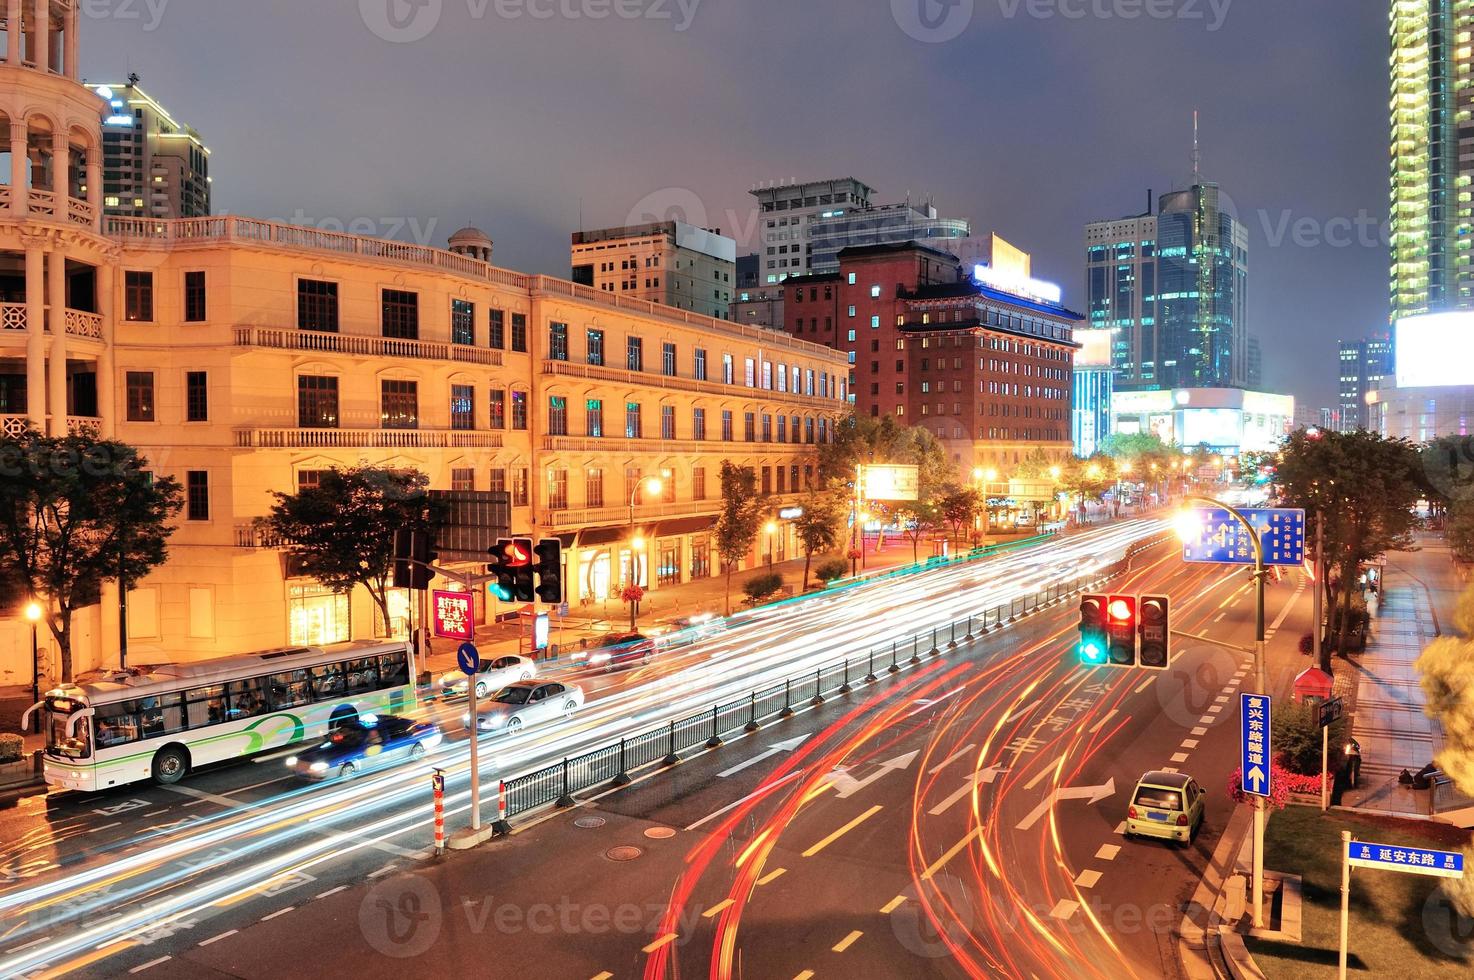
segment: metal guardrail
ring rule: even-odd
[[[1131,545],[1121,560],[1092,574],[1056,583],[1041,592],[984,609],[954,621],[869,650],[864,657],[848,658],[752,691],[733,701],[712,704],[700,711],[543,768],[503,782],[508,818],[553,805],[567,808],[576,804],[575,794],[591,789],[629,784],[630,773],[657,764],[676,765],[683,754],[697,748],[715,749],[733,734],[757,731],[765,720],[792,716],[799,707],[822,704],[828,697],[850,693],[858,684],[876,684],[882,672],[892,675],[1006,627],[1129,571],[1135,556],[1171,538],[1163,534]]]

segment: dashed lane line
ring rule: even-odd
[[[863,936],[863,932],[859,930],[855,930],[850,933],[843,939],[832,947],[832,951],[836,953],[843,953],[848,949]]]
[[[770,883],[786,873],[786,868],[778,868],[759,879],[756,884],[760,886]]]
[[[606,971],[598,974],[591,978],[591,980],[612,980],[614,975]]]
[[[1191,735],[1196,738],[1206,735],[1208,730],[1206,727],[1196,727],[1191,730]]]
[[[233,929],[197,943],[198,947],[206,947],[234,935],[238,934],[238,930]]]
[[[159,965],[172,959],[172,956],[167,955],[129,969],[129,974],[138,974]]]
[[[295,910],[295,906],[289,906],[264,916],[259,921],[265,922],[287,914]]]
[[[1093,870],[1088,870],[1081,873],[1075,880],[1076,886],[1082,888],[1092,888],[1099,882],[1102,876],[1100,872]]]
[[[929,775],[935,775],[976,747],[974,743],[969,743],[929,770]]]
[[[675,933],[667,933],[642,948],[642,952],[646,954],[651,954],[668,945],[675,941],[679,936]]]
[[[884,906],[880,910],[881,914],[890,914],[906,902],[906,896],[902,895],[898,895]]]
[[[1073,917],[1080,907],[1078,903],[1068,900],[1061,899],[1050,912],[1051,917],[1061,920],[1067,921]]]
[[[1118,709],[1111,709],[1102,719],[1089,729],[1089,734],[1095,734],[1101,730],[1114,716],[1118,714]]]
[[[954,845],[923,872],[920,880],[924,881],[929,880],[943,867],[959,853],[976,839],[980,839],[984,831],[984,827],[977,827]]]
[[[1170,761],[1174,763],[1179,763],[1186,762],[1189,757],[1187,753],[1177,753],[1172,756]]]
[[[1181,744],[1181,748],[1190,750],[1198,747],[1200,743],[1197,739],[1185,739]]]
[[[1111,844],[1101,845],[1101,847],[1095,854],[1096,859],[1107,861],[1113,861],[1121,851],[1121,846]]]
[[[883,809],[883,805],[875,805],[865,812],[803,852],[804,857],[811,857],[821,852],[835,841],[851,831]]]
[[[734,900],[729,898],[711,907],[703,913],[703,918],[712,918],[721,913],[721,912],[735,904]]]
[[[346,885],[342,885],[317,894],[314,898],[319,899],[323,899],[346,890],[349,887]]]

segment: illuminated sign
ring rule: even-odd
[[[1056,284],[1026,276],[1017,271],[1000,269],[984,265],[976,265],[974,271],[974,278],[983,285],[1016,295],[1041,300],[1055,304],[1062,303],[1062,289]]]
[[[787,521],[797,520],[804,515],[804,509],[800,507],[791,507],[780,510],[778,514],[779,519]]]
[[[1406,388],[1474,385],[1474,312],[1452,312],[1402,318],[1396,324],[1396,378],[1398,387]]]
[[[474,640],[474,601],[471,593],[463,592],[435,591],[432,597],[432,619],[434,635],[439,638],[459,640],[467,642]]]
[[[1075,330],[1074,339],[1083,346],[1075,355],[1075,368],[1100,367],[1112,367],[1112,339],[1117,331],[1105,329],[1095,329],[1091,330]]]
[[[917,501],[919,497],[919,467],[899,465],[868,465],[859,467],[859,495],[863,500],[886,501]]]
[[[546,612],[536,616],[534,622],[533,647],[534,651],[542,651],[548,649],[550,636],[550,616]]]

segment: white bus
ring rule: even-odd
[[[362,714],[399,714],[416,702],[414,661],[409,643],[396,642],[278,650],[193,663],[152,665],[111,672],[78,685],[55,689],[25,714],[41,711],[47,738],[43,762],[47,784],[90,793],[149,779],[165,785],[177,783],[192,769],[321,737],[331,726]]]

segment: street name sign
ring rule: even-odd
[[[1266,695],[1241,694],[1241,786],[1244,793],[1254,796],[1267,797],[1272,796],[1272,725],[1272,698]]]
[[[1211,508],[1193,510],[1198,519],[1198,533],[1195,539],[1184,542],[1184,561],[1196,563],[1255,565],[1255,551],[1249,531],[1227,510]],[[1301,566],[1305,558],[1306,514],[1304,510],[1275,509],[1251,510],[1240,511],[1260,535],[1266,566]]]
[[[1349,846],[1348,859],[1352,867],[1397,871],[1408,873],[1458,879],[1464,876],[1465,856],[1461,853],[1398,846],[1353,840]]]

